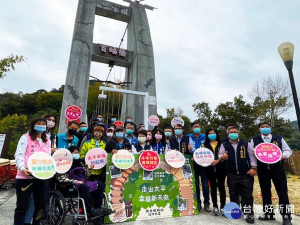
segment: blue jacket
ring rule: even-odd
[[[73,139],[71,143],[68,143],[67,134],[65,133],[61,133],[63,134],[58,134],[57,137],[57,148],[64,148],[68,149],[68,147],[73,146],[78,146],[79,140],[74,134]]]
[[[197,139],[196,135],[195,137],[193,133],[187,135],[190,137],[190,143],[193,147],[192,153],[193,152],[197,149],[202,147],[205,141],[205,136],[206,138],[205,134],[201,134]]]

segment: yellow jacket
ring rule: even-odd
[[[93,137],[92,139],[85,142],[84,143],[81,149],[80,154],[80,158],[84,158],[89,150],[93,149],[94,148],[100,148],[105,150],[106,145],[104,141],[101,140],[99,143],[96,143],[96,141]],[[94,175],[99,175],[101,174],[103,167],[102,169],[92,170],[91,169],[91,174]]]

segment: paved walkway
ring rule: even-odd
[[[228,224],[233,225],[245,225],[247,224],[244,219],[234,220],[230,220],[220,216],[217,217],[210,214],[212,213],[202,212],[199,215],[173,218],[157,219],[155,220],[139,221],[122,223],[125,225],[150,225],[173,224],[181,224],[179,225],[188,224],[193,224],[220,225]],[[13,224],[13,213],[15,206],[16,198],[14,194],[13,196],[0,206],[0,225],[9,225]],[[256,220],[255,224],[264,225],[280,225],[283,223],[279,215],[277,221],[267,222],[263,222]],[[293,216],[293,225],[300,225],[300,216]],[[66,216],[66,220],[65,224],[72,224],[72,218]],[[0,193],[0,200],[4,196],[2,190]],[[10,192],[10,196],[11,194],[14,192]],[[9,194],[5,195],[8,196]],[[258,215],[255,216],[258,217]]]

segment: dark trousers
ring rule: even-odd
[[[267,214],[273,214],[274,212],[271,196],[271,180],[273,181],[277,194],[279,198],[279,212],[280,212],[282,216],[286,216],[287,218],[291,218],[291,213],[289,209],[289,201],[286,175],[284,170],[283,167],[274,169],[263,169],[259,167],[258,168],[258,177],[261,190],[262,194],[263,203],[264,211]]]
[[[241,194],[242,201],[244,205],[242,205],[242,207],[244,214],[254,214],[253,207],[253,193],[254,177],[251,176],[247,174],[232,174],[228,172],[227,175],[227,184],[229,189],[230,201],[239,204],[239,198]]]
[[[201,176],[201,181],[203,194],[204,200],[204,204],[210,204],[209,201],[210,201],[209,196],[209,192],[208,179],[207,174],[205,168],[201,166],[194,162],[194,168],[195,182],[197,199],[197,203],[200,203],[201,205],[200,190],[200,181],[199,177]]]
[[[208,178],[210,182],[211,190],[211,198],[213,203],[213,207],[216,208],[218,208],[217,195],[217,189],[219,190],[220,198],[220,205],[221,209],[224,208],[226,201],[226,197],[225,182],[226,174],[208,173]]]
[[[16,179],[15,181],[16,195],[17,199],[15,212],[14,217],[14,225],[24,225],[25,215],[27,210],[29,206],[30,197],[33,192],[34,203],[34,207],[35,207],[33,215],[33,220],[32,224],[35,225],[40,224],[40,220],[45,210],[47,202],[47,198],[49,187],[47,180],[31,179]]]
[[[87,212],[89,212],[93,209],[91,208],[100,208],[102,204],[104,196],[104,186],[102,182],[98,182],[98,187],[95,191],[91,192],[89,191],[89,187],[85,184],[84,183],[79,185],[78,189],[81,197],[84,199]]]

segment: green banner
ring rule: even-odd
[[[106,168],[106,193],[109,205],[116,212],[108,217],[106,217],[105,223],[112,223],[129,221],[155,219],[160,218],[185,216],[198,214],[195,188],[193,170],[193,162],[190,156],[185,156],[186,161],[184,166],[178,169],[170,167],[165,160],[164,155],[160,155],[160,163],[158,169],[151,171],[144,171],[139,164],[139,155],[135,155],[135,163],[130,169],[122,170],[115,167],[112,162],[112,154],[108,154],[108,158]]]

